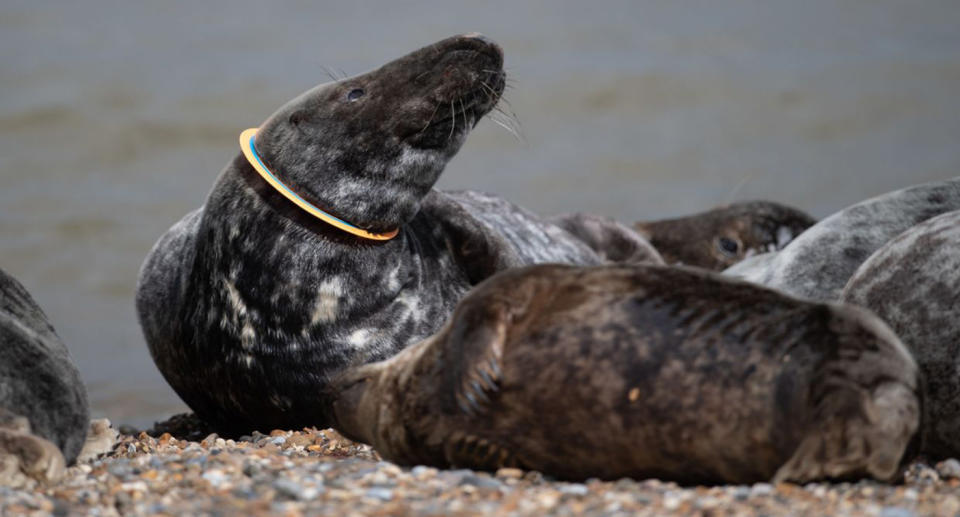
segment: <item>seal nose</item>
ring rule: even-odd
[[[461,35],[464,38],[478,42],[482,44],[498,56],[498,59],[502,62],[504,53],[502,48],[494,41],[486,36],[478,32],[472,32]]]

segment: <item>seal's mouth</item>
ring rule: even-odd
[[[475,127],[478,122],[495,107],[502,94],[505,82],[504,76],[502,72],[488,81],[481,81],[479,88],[463,96],[447,102],[437,102],[435,106],[435,115],[427,122],[422,131],[410,137],[410,144],[420,148],[437,148],[445,146],[450,141]]]

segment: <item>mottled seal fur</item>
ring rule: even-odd
[[[683,217],[635,223],[634,228],[656,248],[668,264],[683,264],[716,271],[721,271],[744,259],[759,254],[779,250],[816,222],[814,218],[797,209],[777,203],[765,201],[744,201]]]
[[[89,420],[87,394],[79,374],[65,346],[55,332],[46,315],[20,283],[4,271],[0,269],[0,412],[0,433],[5,434],[0,444],[1,455],[7,445],[24,451],[47,451],[39,456],[44,463],[48,460],[49,447],[45,445],[20,446],[33,440],[27,436],[38,437],[53,444],[61,451],[67,464],[73,463],[85,442]],[[36,456],[28,462],[36,463]],[[15,437],[8,433],[21,433]],[[4,427],[3,421],[11,424]],[[16,417],[22,417],[22,424]]]
[[[925,379],[925,401],[922,431],[924,452],[933,457],[960,457],[960,211],[954,211],[931,219],[908,230],[886,244],[867,259],[853,275],[843,291],[841,300],[869,308],[884,320],[911,350]]]
[[[472,192],[440,192],[431,188],[476,122],[496,104],[504,86],[502,49],[481,35],[465,35],[442,40],[365,74],[318,86],[286,104],[261,126],[254,145],[267,167],[311,203],[365,230],[379,234],[399,227],[399,235],[388,241],[363,240],[312,218],[270,187],[240,154],[222,171],[203,207],[187,215],[158,240],[142,267],[136,294],[137,312],[152,356],[166,380],[199,416],[223,433],[328,425],[328,408],[317,396],[330,377],[345,367],[385,358],[437,331],[460,298],[476,283],[503,269],[538,262],[600,264],[604,259],[577,237],[498,197]]]
[[[443,330],[387,360],[349,370],[334,384],[335,427],[349,437],[369,443],[385,458],[399,463],[491,469],[516,465],[566,479],[652,477],[688,483],[734,483],[870,476],[890,480],[917,428],[920,412],[916,364],[897,337],[870,312],[853,306],[804,302],[774,291],[693,268],[657,266],[604,266],[592,268],[544,265],[503,272],[475,288],[460,304]]]
[[[823,301],[838,299],[841,291],[856,269],[874,252],[895,236],[917,224],[943,213],[960,209],[960,177],[947,180],[919,185],[888,193],[856,204],[830,216],[810,228],[773,256],[754,260],[747,264],[736,264],[723,273],[771,287],[796,296]]]
[[[632,229],[625,226],[608,217],[585,213],[574,213],[553,217],[549,221],[568,231],[586,244],[608,262],[628,264],[640,263],[653,264],[663,264],[664,260],[658,251],[648,240]]]

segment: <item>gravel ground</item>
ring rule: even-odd
[[[829,484],[686,487],[656,480],[572,483],[552,481],[538,473],[505,468],[495,473],[422,467],[402,468],[381,460],[371,448],[349,441],[332,430],[277,431],[229,440],[202,433],[192,418],[180,416],[139,434],[125,427],[111,453],[70,468],[66,476],[56,484],[18,489],[0,488],[0,515],[235,515],[509,515],[863,515],[902,517],[917,515],[960,515],[960,462],[951,459],[932,466],[917,462],[908,469],[903,485],[887,485],[869,482]]]

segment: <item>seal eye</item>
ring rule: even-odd
[[[356,88],[348,92],[347,97],[347,101],[352,102],[357,100],[365,94],[364,90],[360,88]]]
[[[740,244],[736,240],[725,237],[719,237],[716,243],[719,250],[723,253],[729,256],[735,256],[738,252],[740,248]]]

